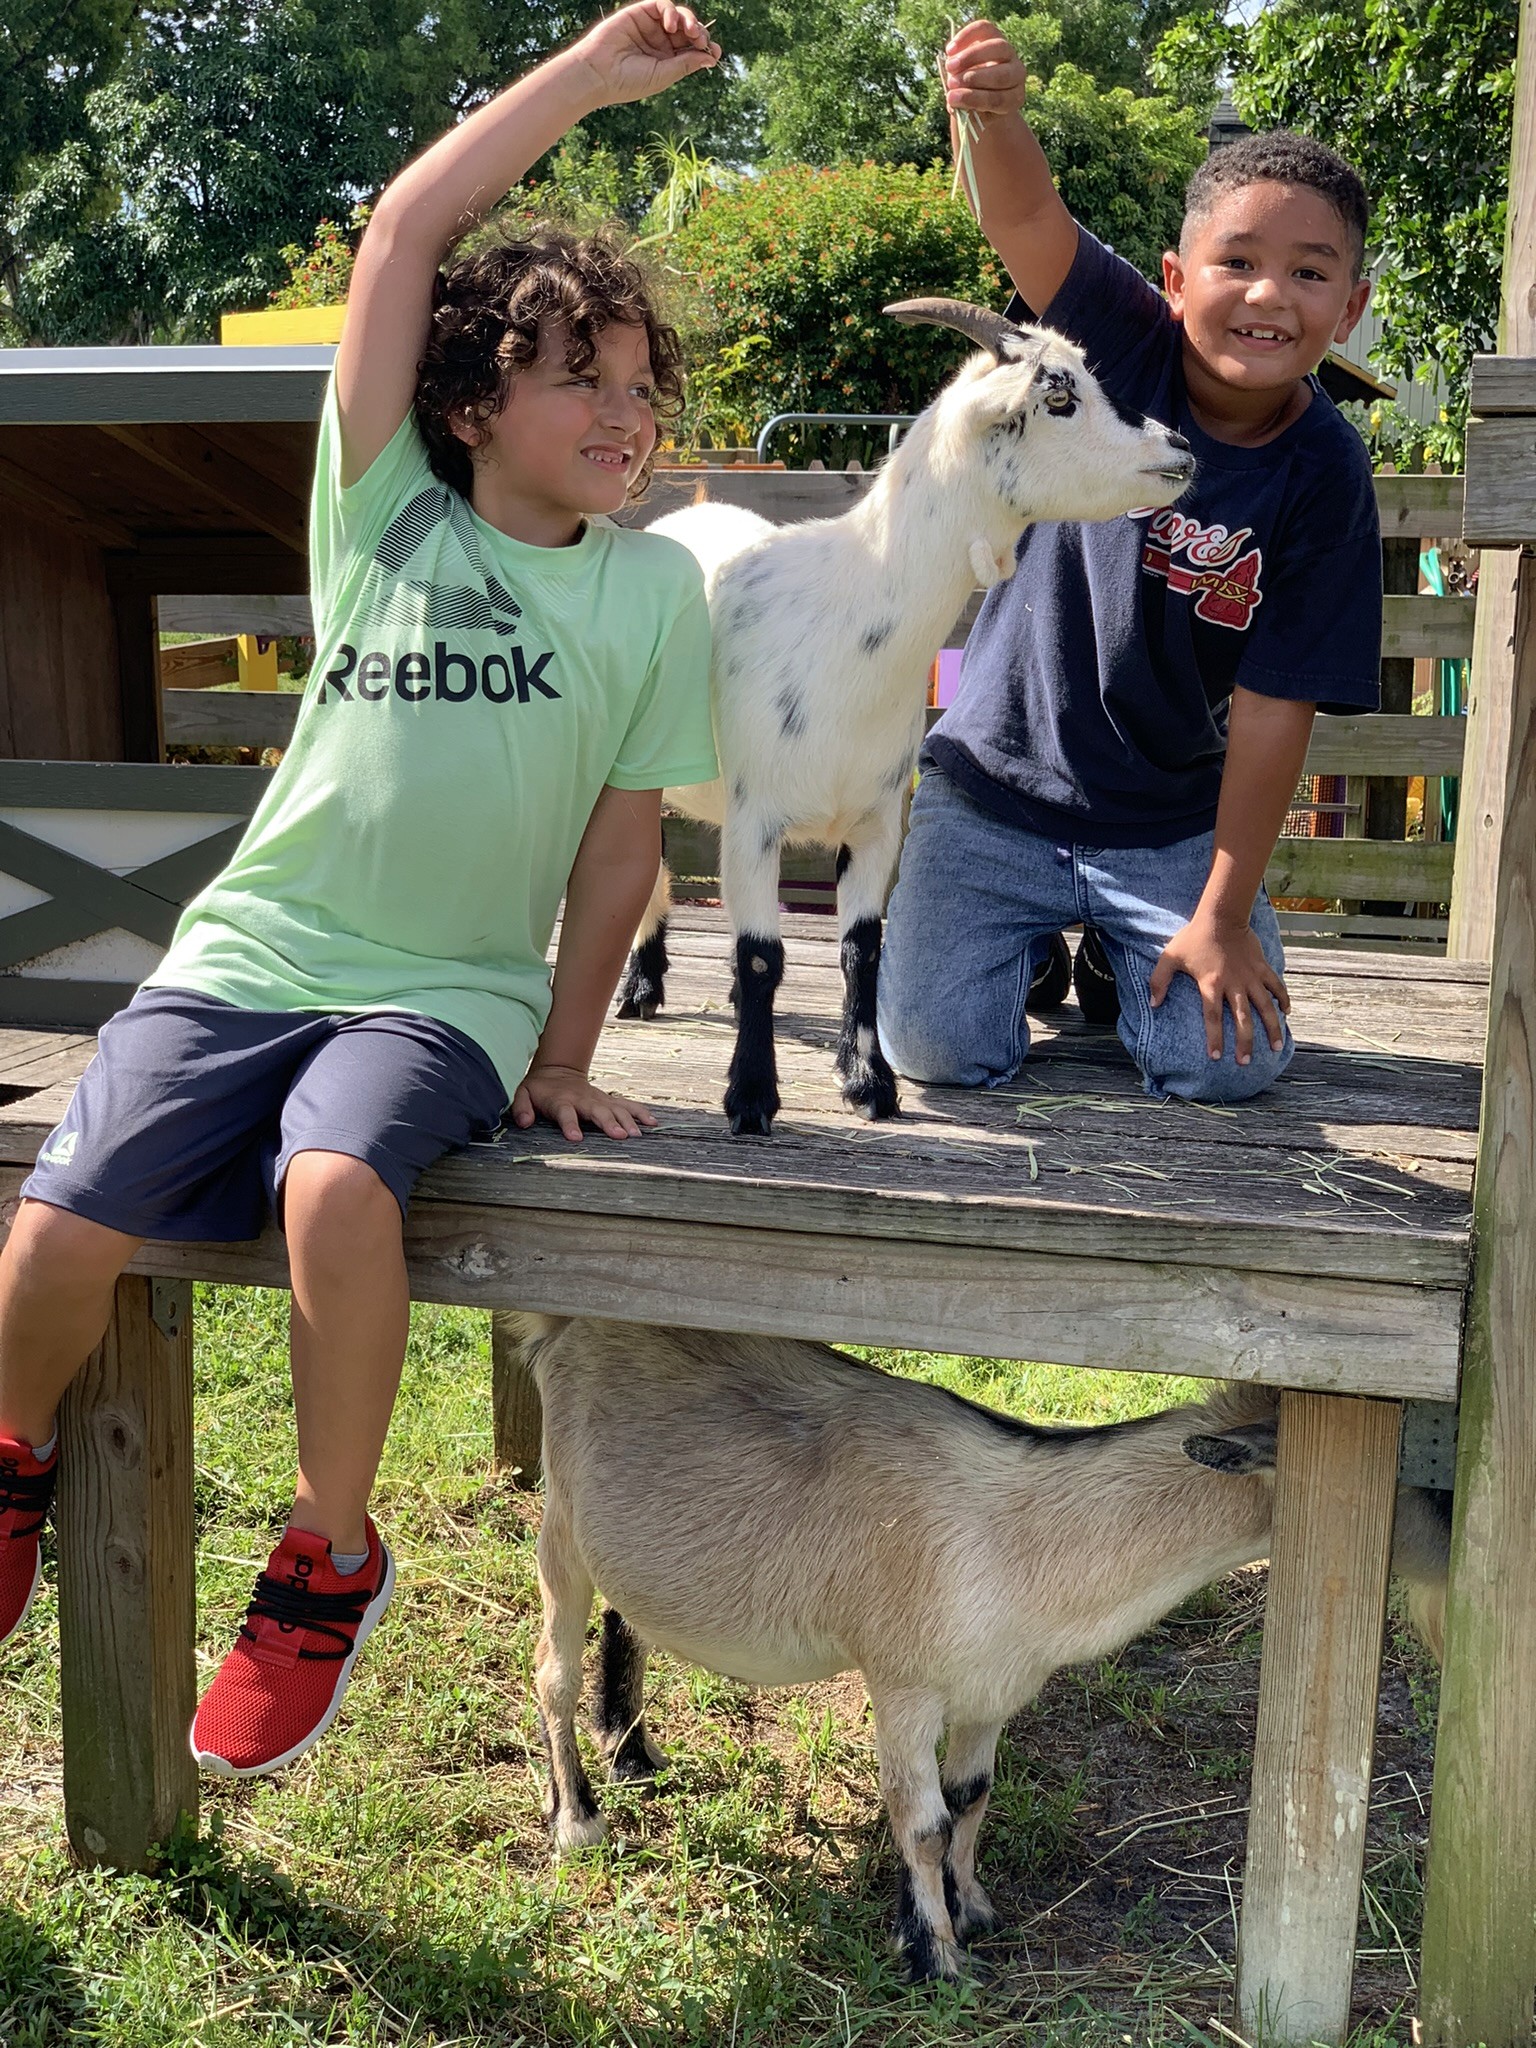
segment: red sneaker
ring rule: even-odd
[[[29,1444],[0,1436],[0,1645],[18,1628],[28,1612],[41,1577],[40,1536],[52,1498],[57,1464],[56,1446],[45,1461],[39,1461]]]
[[[337,1714],[359,1651],[390,1600],[396,1576],[392,1557],[369,1518],[367,1561],[354,1573],[343,1576],[332,1566],[330,1542],[315,1533],[290,1527],[257,1579],[245,1623],[196,1711],[190,1746],[201,1767],[214,1776],[245,1778],[272,1773],[306,1753],[330,1727]]]

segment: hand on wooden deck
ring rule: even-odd
[[[549,1065],[533,1066],[514,1094],[511,1119],[520,1128],[530,1128],[540,1116],[559,1126],[568,1141],[580,1142],[583,1122],[594,1126],[612,1138],[623,1139],[640,1135],[643,1129],[656,1127],[658,1120],[654,1112],[643,1105],[597,1087],[581,1069]]]
[[[1222,1057],[1224,1038],[1224,1009],[1232,1010],[1237,1064],[1248,1065],[1252,1058],[1255,1011],[1267,1035],[1272,1050],[1279,1051],[1284,1043],[1281,1015],[1290,1013],[1290,997],[1283,979],[1271,968],[1251,927],[1225,928],[1197,916],[1170,940],[1154,967],[1148,987],[1153,1008],[1161,1005],[1177,973],[1187,973],[1199,988],[1210,1058]]]

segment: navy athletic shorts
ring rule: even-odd
[[[465,1034],[445,1023],[409,1012],[330,1013],[250,1011],[195,992],[146,988],[101,1028],[98,1049],[62,1121],[45,1142],[21,1193],[132,1236],[170,1240],[235,1242],[257,1237],[277,1202],[288,1161],[299,1151],[319,1149],[358,1158],[377,1172],[405,1211],[417,1178],[442,1152],[493,1132],[507,1103],[503,1085],[489,1057]]]

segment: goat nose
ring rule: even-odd
[[[1190,452],[1190,444],[1185,436],[1175,431],[1169,431],[1167,438],[1170,446],[1179,452]]]

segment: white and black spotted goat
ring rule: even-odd
[[[576,1747],[574,1721],[594,1587],[606,1598],[594,1726],[615,1778],[649,1777],[661,1765],[644,1720],[644,1664],[652,1645],[749,1683],[781,1686],[861,1671],[873,1706],[881,1785],[901,1863],[897,1940],[915,1977],[960,1975],[965,1942],[995,1925],[974,1865],[1001,1728],[1060,1666],[1108,1655],[1214,1577],[1268,1553],[1277,1396],[1261,1388],[1225,1388],[1207,1402],[1108,1427],[1042,1430],[815,1344],[521,1315],[519,1335],[543,1396],[546,1500],[537,1553],[545,1617],[534,1676],[550,1770],[548,1815],[560,1850],[600,1840],[606,1829]],[[1416,1616],[1438,1637],[1448,1550],[1447,1496],[1401,1491],[1394,1564],[1416,1594]]]
[[[655,527],[687,545],[705,570],[714,642],[711,684],[720,781],[667,794],[669,804],[721,826],[721,884],[735,942],[737,1039],[724,1103],[734,1131],[767,1134],[779,1106],[773,1039],[773,999],[783,971],[778,886],[780,846],[790,841],[836,849],[844,1007],[835,1063],[847,1104],[872,1118],[896,1112],[896,1081],[876,1042],[876,991],[883,906],[899,850],[904,803],[922,735],[927,672],[974,585],[989,587],[1012,573],[1021,532],[1035,520],[1100,520],[1175,501],[1193,476],[1187,442],[1153,422],[1127,423],[1096,383],[1077,348],[1051,331],[1015,326],[991,311],[944,299],[917,299],[885,309],[902,321],[952,326],[982,345],[919,418],[859,504],[841,517],[779,528],[743,509],[705,502],[668,516]],[[620,991],[620,1016],[650,1016],[664,999],[667,878],[664,869]]]

